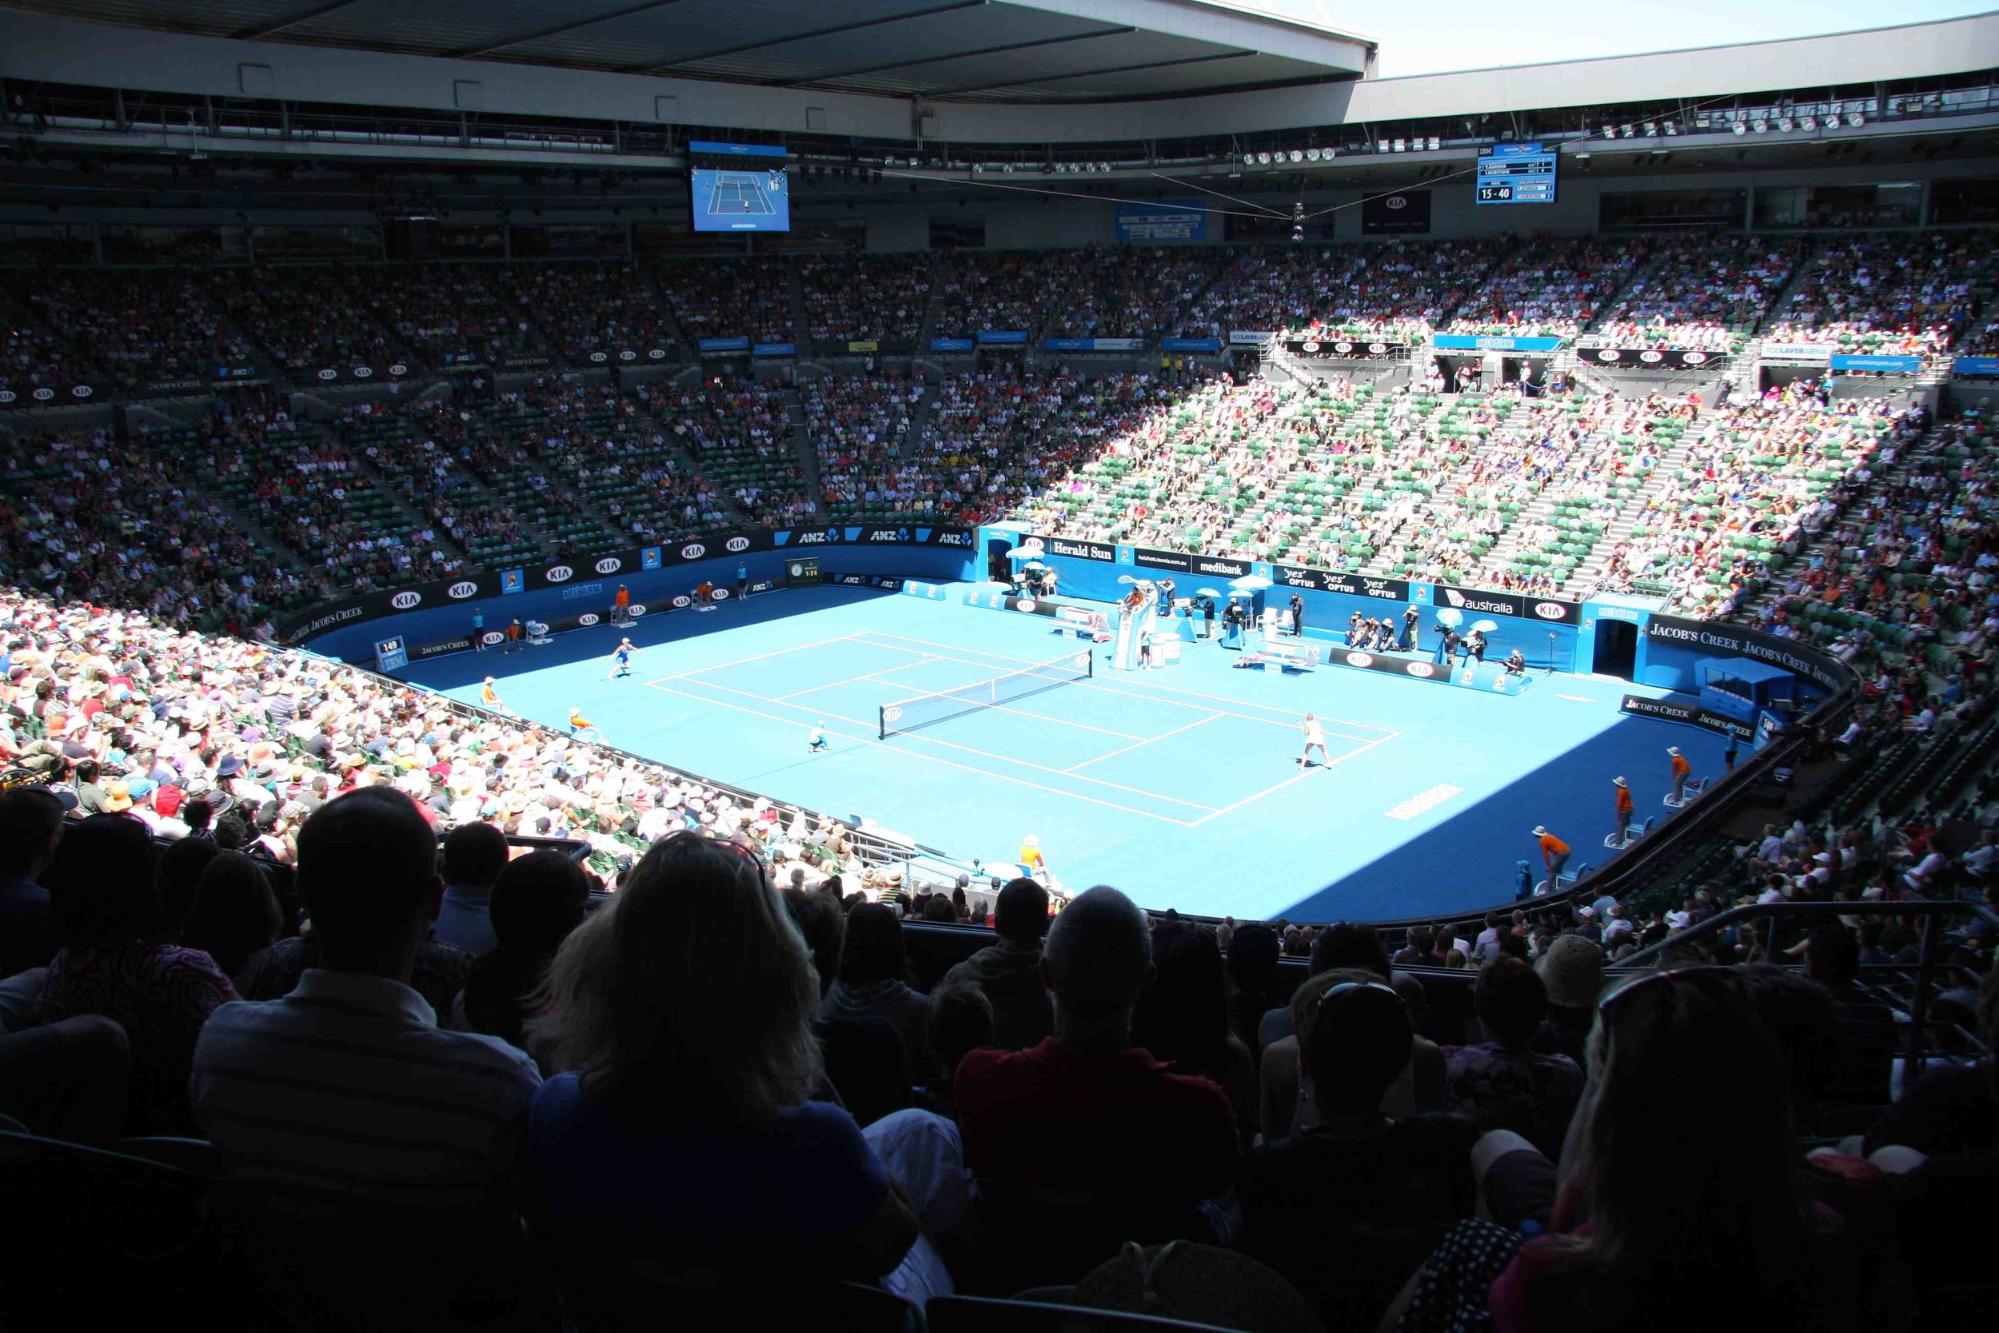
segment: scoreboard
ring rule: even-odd
[[[1503,143],[1480,149],[1476,173],[1476,204],[1481,205],[1539,204],[1556,202],[1557,154],[1539,143]]]

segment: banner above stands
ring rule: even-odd
[[[96,399],[101,391],[91,384],[75,384],[58,388],[49,386],[21,387],[0,387],[0,410],[15,408],[44,408],[56,406],[86,404]]]
[[[1921,356],[1909,355],[1835,355],[1830,358],[1829,367],[1834,373],[1860,373],[1911,376],[1919,374],[1922,367]]]
[[[1127,338],[1092,338],[1048,337],[1043,339],[1043,348],[1050,351],[1091,352],[1129,352],[1143,350],[1144,344],[1143,339]]]
[[[1232,346],[1260,346],[1276,335],[1271,331],[1232,330],[1227,333],[1227,343]]]
[[[798,350],[794,342],[760,342],[753,345],[752,352],[756,357],[794,357]]]
[[[1434,346],[1441,351],[1510,351],[1535,354],[1553,354],[1561,348],[1562,339],[1553,337],[1439,334],[1433,337]]]
[[[976,335],[976,342],[981,345],[1025,345],[1028,341],[1028,332],[1024,330],[989,330],[979,330]]]
[[[1823,365],[1828,363],[1834,354],[1834,347],[1829,344],[1764,342],[1760,347],[1757,354],[1760,361],[1799,364]]]
[[[1221,352],[1222,344],[1220,339],[1212,337],[1201,338],[1167,337],[1160,340],[1161,351],[1212,354]]]
[[[957,353],[972,352],[975,348],[974,340],[963,338],[932,338],[929,349],[934,352]]]
[[[1409,348],[1406,343],[1339,337],[1320,337],[1316,338],[1287,338],[1283,343],[1285,350],[1294,356],[1323,359],[1374,359],[1398,357],[1408,354]]]
[[[1999,357],[1989,356],[1968,356],[1956,358],[1953,365],[1953,374],[1962,377],[1999,377]]]
[[[642,350],[627,348],[615,350],[598,350],[590,352],[586,358],[589,364],[596,365],[616,364],[620,365],[653,364],[667,361],[669,354],[665,348],[653,347]]]
[[[397,362],[381,368],[365,365],[321,368],[314,372],[315,378],[325,384],[343,383],[348,384],[365,383],[380,379],[401,379],[409,374],[409,365]]]
[[[697,348],[702,355],[732,355],[745,353],[751,351],[751,340],[746,336],[712,337],[698,339]]]
[[[1579,359],[1596,367],[1609,370],[1638,370],[1643,371],[1695,369],[1725,360],[1728,354],[1694,350],[1602,347],[1593,347],[1577,351]]]

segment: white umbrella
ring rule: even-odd
[[[1045,570],[1049,568],[1043,561],[1037,560],[1031,560],[1022,567],[1027,570]]]
[[[1473,623],[1471,629],[1483,633],[1495,633],[1499,628],[1496,622],[1490,619],[1482,619]]]
[[[1213,598],[1223,596],[1221,592],[1212,588],[1204,587],[1196,590],[1196,595],[1200,596]]]
[[[1134,584],[1140,581],[1131,575],[1128,574],[1119,576],[1118,582],[1121,584]]]
[[[1036,560],[1045,553],[1039,545],[1031,546],[1022,545],[1009,549],[1006,553],[1006,558],[1011,561]]]
[[[1231,581],[1229,586],[1233,589],[1249,592],[1264,590],[1273,586],[1272,581],[1259,575],[1252,574],[1240,577]]]
[[[1463,613],[1456,608],[1445,608],[1438,610],[1435,614],[1435,618],[1438,624],[1448,627],[1455,628],[1463,622]]]

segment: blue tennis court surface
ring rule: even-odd
[[[1613,822],[1611,777],[1628,776],[1643,816],[1664,814],[1668,744],[1680,745],[1701,775],[1718,771],[1724,742],[1694,729],[1619,714],[1625,681],[1544,677],[1519,699],[1337,668],[1281,677],[1232,668],[1241,655],[1196,641],[1173,667],[1119,673],[1097,646],[1096,674],[952,716],[879,739],[881,707],[1093,650],[1045,620],[862,590],[829,587],[779,593],[712,611],[641,621],[631,636],[642,649],[628,678],[605,678],[615,631],[593,628],[512,657],[464,654],[415,666],[408,678],[473,702],[483,673],[494,673],[508,707],[553,726],[579,706],[612,745],[835,815],[857,814],[952,854],[1003,864],[1033,832],[1065,887],[1112,882],[1151,906],[1248,917],[1377,918],[1459,911],[1507,896],[1516,859],[1536,857],[1531,827],[1545,823],[1575,847],[1573,866],[1600,861]],[[1301,769],[1302,717],[1311,710],[1323,725],[1328,761]],[[807,750],[813,726],[824,727],[827,750]]]
[[[783,188],[781,174],[732,172],[717,172],[713,176],[709,212],[716,215],[769,215],[778,211],[770,194]]]

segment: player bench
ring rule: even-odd
[[[1240,665],[1244,667],[1262,667],[1265,671],[1281,674],[1283,670],[1312,671],[1321,663],[1319,646],[1294,640],[1290,641],[1266,639],[1262,644],[1250,647]]]

